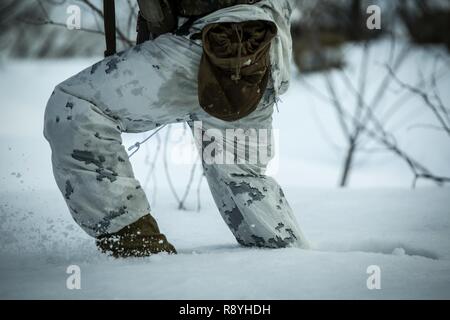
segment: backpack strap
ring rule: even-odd
[[[104,25],[106,45],[106,50],[104,53],[105,57],[107,57],[116,54],[116,35],[115,4],[114,0],[103,0],[104,20]]]

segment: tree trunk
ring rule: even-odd
[[[347,152],[345,160],[341,177],[339,187],[343,188],[347,187],[349,179],[350,174],[352,169],[354,157],[355,156],[356,144],[355,142],[351,142]]]

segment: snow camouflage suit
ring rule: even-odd
[[[53,92],[46,109],[44,134],[52,149],[52,160],[55,178],[75,221],[92,237],[115,233],[152,212],[143,189],[135,178],[126,150],[122,144],[121,132],[139,133],[155,129],[164,124],[186,122],[193,129],[193,121],[202,121],[203,130],[214,128],[224,132],[228,129],[271,129],[274,106],[279,96],[287,90],[290,73],[291,44],[289,20],[296,0],[264,0],[254,5],[239,5],[216,11],[196,21],[191,28],[191,34],[197,33],[210,23],[256,20],[271,21],[277,25],[278,33],[270,48],[271,76],[270,83],[259,106],[254,112],[242,119],[234,122],[226,122],[210,116],[199,106],[197,92],[197,72],[202,53],[201,40],[190,40],[189,35],[181,36],[166,34],[103,60],[58,85]],[[204,171],[215,202],[222,216],[239,243],[246,246],[277,248],[292,246],[307,247],[306,241],[281,188],[273,178],[264,175],[266,164],[237,164],[204,164]],[[228,145],[235,141],[223,141]],[[196,144],[205,147],[205,142]]]

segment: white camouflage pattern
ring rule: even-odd
[[[192,26],[191,33],[196,33],[209,23],[251,20],[266,20],[275,22],[279,29],[271,51],[272,79],[263,99],[256,111],[245,118],[235,122],[226,122],[212,117],[200,108],[197,96],[197,74],[202,51],[201,42],[190,40],[189,36],[164,35],[103,60],[60,84],[55,89],[46,108],[44,133],[52,148],[52,157],[55,179],[76,222],[92,237],[116,232],[152,211],[140,182],[135,179],[128,155],[121,141],[121,132],[137,133],[153,130],[165,124],[187,122],[193,130],[195,121],[202,121],[203,130],[214,128],[223,131],[234,128],[247,129],[271,129],[273,108],[278,96],[286,90],[288,85],[291,48],[289,20],[294,1],[267,0],[251,6],[244,5],[223,9],[199,20]],[[306,242],[281,188],[273,178],[264,175],[266,166],[261,164],[204,164],[205,174],[218,209],[239,243],[246,246],[277,248],[290,246],[307,247]],[[205,143],[197,141],[199,145],[205,147]],[[226,144],[235,144],[224,139]]]

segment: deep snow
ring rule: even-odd
[[[37,192],[24,194],[2,193],[0,203],[11,203],[2,207],[2,227],[1,280],[0,297],[5,298],[59,298],[215,299],[333,299],[450,298],[450,252],[449,239],[450,223],[448,190],[425,189],[415,191],[387,190],[344,191],[291,189],[288,194],[302,226],[314,249],[308,251],[296,249],[270,250],[240,248],[235,242],[210,200],[202,212],[179,212],[166,203],[157,206],[155,213],[160,224],[179,251],[177,256],[160,255],[144,259],[118,261],[101,256],[96,250],[91,239],[87,238],[70,220],[61,197],[55,194]],[[81,269],[81,291],[66,290],[66,267],[77,264]],[[377,264],[381,269],[381,290],[371,291],[366,288],[367,268]]]
[[[49,149],[42,136],[42,119],[46,100],[56,84],[96,60],[92,60],[11,62],[0,67],[1,108],[0,131],[0,298],[115,298],[172,299],[307,299],[352,298],[375,299],[408,298],[450,298],[450,189],[428,186],[410,191],[411,174],[403,163],[385,153],[369,159],[362,158],[351,180],[352,189],[344,190],[333,189],[338,178],[340,153],[331,148],[314,118],[319,114],[331,136],[341,143],[331,109],[313,98],[296,80],[280,105],[280,113],[275,114],[275,127],[280,128],[279,168],[274,174],[281,183],[306,235],[312,244],[312,250],[287,249],[279,250],[245,249],[238,246],[217,212],[205,182],[201,188],[202,210],[198,212],[195,186],[186,205],[189,211],[178,211],[165,179],[160,156],[156,168],[157,190],[151,182],[147,189],[156,216],[162,229],[181,253],[176,256],[159,255],[145,259],[119,261],[102,256],[96,251],[93,241],[74,224],[52,179]],[[412,102],[406,111],[411,114],[398,138],[419,158],[437,171],[448,175],[450,156],[449,140],[429,131],[413,133],[406,129],[408,124],[432,119]],[[81,269],[81,290],[70,291],[66,287],[66,267],[77,264]],[[188,178],[191,165],[170,165],[177,190],[181,194]],[[381,290],[367,290],[367,267],[377,264],[381,269]],[[137,176],[144,182],[149,165],[145,162],[146,148],[133,159]],[[420,59],[422,67],[426,62],[419,53],[402,73],[406,79],[411,79],[411,69]],[[177,138],[172,137],[170,150],[176,158],[181,147]],[[144,135],[126,135],[124,139],[127,147]],[[314,76],[307,79],[319,87],[324,84]],[[157,145],[153,139],[147,147],[151,155]],[[385,48],[381,44],[373,56],[378,58]],[[441,83],[445,88],[450,82],[448,75]],[[444,91],[444,101],[449,101],[449,93]]]

